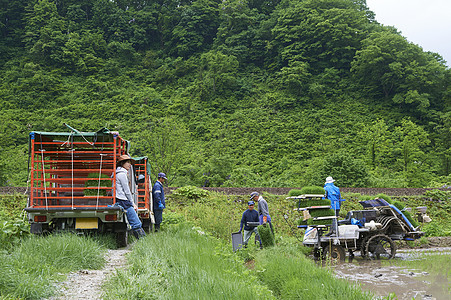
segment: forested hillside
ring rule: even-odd
[[[131,155],[149,155],[154,171],[166,171],[173,186],[191,185],[204,186],[300,186],[323,183],[326,176],[332,175],[342,187],[415,187],[438,186],[450,182],[451,154],[450,70],[438,53],[424,52],[420,46],[408,42],[396,28],[382,26],[363,0],[149,0],[0,0],[0,108],[0,185],[26,185],[28,138],[29,131],[68,131],[63,122],[81,131],[96,131],[103,127],[117,131],[132,142]]]

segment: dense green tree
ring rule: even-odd
[[[424,151],[425,147],[430,143],[427,132],[421,127],[417,125],[408,119],[403,119],[400,126],[395,127],[394,134],[394,151],[398,162],[407,179],[410,187],[419,187],[429,182],[429,177],[427,173],[428,165],[428,161]]]
[[[282,67],[293,61],[304,61],[310,64],[313,73],[318,73],[327,68],[334,68],[342,70],[348,70],[356,51],[360,46],[360,42],[365,33],[368,22],[364,12],[357,10],[355,5],[352,1],[344,0],[308,0],[304,1],[290,1],[288,6],[279,13],[279,17],[273,31],[274,38],[272,45],[277,49]]]
[[[180,56],[187,57],[201,50],[207,49],[211,45],[216,34],[218,23],[218,0],[196,0],[187,5],[180,7],[181,13],[181,18],[178,24],[173,28],[172,35],[172,39],[170,43],[171,50],[170,51],[171,54]]]
[[[59,15],[55,3],[48,0],[42,0],[35,3],[34,6],[32,1],[27,8],[28,12],[25,19],[26,21],[26,25],[25,42],[35,62],[56,66],[63,60],[63,47],[68,38],[69,37],[65,34],[67,27],[66,23]]]
[[[132,141],[131,155],[149,155],[153,173],[164,170],[170,177],[172,185],[287,186],[322,185],[326,176],[335,176],[340,186],[408,187],[429,185],[432,181],[443,182],[450,171],[450,92],[451,72],[439,54],[427,52],[409,42],[395,29],[379,25],[363,0],[195,0],[115,0],[42,0],[8,1],[0,0],[3,9],[0,13],[0,100],[0,164],[3,184],[26,185],[27,140],[29,131],[66,131],[65,123],[83,131],[93,131],[105,126]]]
[[[366,152],[370,165],[373,169],[377,167],[385,167],[390,160],[392,140],[391,133],[387,124],[383,119],[378,119],[370,124],[364,125],[362,129],[359,133],[362,139],[362,144],[366,146]]]
[[[365,89],[370,95],[381,96],[393,101],[408,112],[418,111],[424,114],[431,105],[435,108],[443,108],[441,99],[446,88],[444,84],[446,67],[431,54],[422,52],[420,47],[409,42],[392,28],[386,28],[378,32],[371,33],[368,38],[362,41],[363,45],[362,49],[357,52],[355,59],[352,63],[352,72],[356,75],[355,79],[361,82]]]
[[[189,140],[189,133],[183,125],[170,118],[165,119],[156,119],[148,122],[148,127],[143,129],[143,131],[139,137],[140,141],[136,142],[136,151],[141,154],[146,154],[149,158],[151,162],[151,170],[152,174],[156,174],[160,172],[164,172],[168,175],[169,183],[172,181],[176,173],[175,170],[179,169],[186,160],[186,145]]]

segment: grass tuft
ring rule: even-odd
[[[34,299],[38,299],[50,296],[54,290],[53,283],[64,278],[61,274],[83,269],[99,269],[104,265],[105,259],[103,255],[105,249],[93,240],[89,238],[72,234],[65,234],[43,237],[37,236],[33,236],[23,241],[14,251],[9,254],[5,253],[0,253],[0,259],[2,262],[0,265],[0,296],[5,297]]]
[[[238,255],[233,253],[230,247],[225,248],[224,243],[206,234],[197,228],[192,228],[186,224],[180,224],[158,234],[150,235],[136,244],[129,258],[130,267],[126,270],[119,270],[104,287],[105,299],[243,299],[273,299],[271,292],[265,286],[260,284],[255,276],[246,268]]]

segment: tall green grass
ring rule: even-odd
[[[231,251],[230,247],[219,240],[210,236],[197,227],[193,228],[186,223],[175,226],[172,226],[158,234],[148,236],[135,245],[129,257],[130,268],[126,270],[119,270],[113,278],[104,286],[105,298],[110,299],[261,299],[273,299],[272,293],[267,289],[265,285],[261,285],[251,271],[245,268],[241,259]]]
[[[43,237],[37,236],[33,236],[25,240],[14,250],[10,253],[0,252],[0,297],[11,298],[39,299],[50,296],[54,291],[54,282],[58,280],[64,279],[64,273],[77,270],[86,269],[99,269],[105,264],[104,251],[104,247],[100,246],[97,242],[90,238],[68,234]]]
[[[316,266],[313,261],[305,257],[295,244],[287,244],[274,247],[258,252],[256,256],[255,271],[261,281],[271,290],[278,299],[353,299],[358,300],[373,299],[373,296],[367,292],[363,292],[359,286],[353,285],[343,280],[335,278],[329,269]]]

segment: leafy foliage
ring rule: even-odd
[[[198,201],[208,196],[209,192],[200,188],[199,188],[192,186],[186,186],[177,189],[171,194],[171,198],[175,200],[186,200],[189,202],[193,202]]]
[[[450,174],[450,70],[438,53],[427,52],[410,42],[395,29],[378,24],[364,2],[347,0],[224,1],[212,0],[180,1],[79,1],[27,0],[23,1],[5,1],[1,12],[0,41],[0,118],[0,185],[25,185],[27,181],[27,138],[30,131],[65,131],[64,122],[82,131],[93,131],[105,126],[132,141],[131,155],[150,156],[152,173],[163,171],[168,174],[171,186],[302,186],[322,184],[326,176],[334,176],[340,186],[421,187]]]

